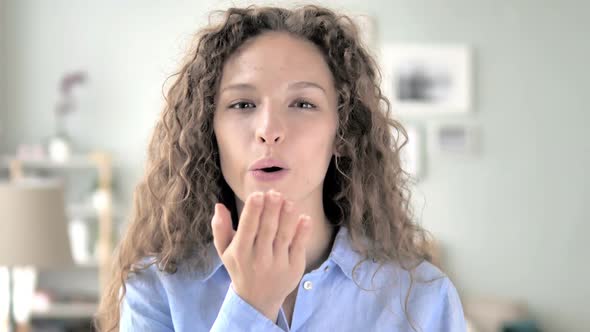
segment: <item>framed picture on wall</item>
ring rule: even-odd
[[[428,129],[429,133],[429,141],[428,145],[430,154],[435,155],[462,156],[471,156],[479,154],[481,149],[481,128],[477,123],[470,121],[467,122],[463,121],[447,121],[443,122],[430,124]]]
[[[472,65],[471,52],[467,46],[457,45],[401,44],[387,44],[382,47],[379,60],[381,65],[383,77],[382,88],[391,103],[393,113],[404,116],[445,114],[470,112],[472,105]]]

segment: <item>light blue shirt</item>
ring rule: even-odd
[[[158,270],[155,264],[139,274],[132,275],[126,283],[126,294],[121,306],[120,331],[161,332],[174,331],[183,332],[206,331],[227,332],[242,331],[246,332],[321,331],[413,331],[411,321],[417,331],[454,332],[466,331],[465,322],[461,303],[454,285],[443,273],[427,261],[417,267],[407,307],[408,319],[404,311],[407,291],[410,285],[409,273],[395,264],[388,264],[379,269],[379,264],[369,260],[359,265],[353,274],[354,267],[362,258],[350,245],[347,228],[340,227],[328,259],[316,270],[304,274],[299,286],[290,328],[282,308],[276,323],[270,320],[238,296],[230,286],[231,280],[213,245],[209,248],[216,261],[211,271],[191,272],[180,264],[176,273],[170,274]]]

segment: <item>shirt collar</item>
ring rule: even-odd
[[[353,249],[352,244],[350,240],[348,228],[344,226],[340,226],[335,238],[329,258],[336,263],[344,274],[350,279],[353,280],[353,271],[355,266],[365,259],[358,252]],[[220,268],[223,264],[213,243],[212,242],[208,249],[212,261],[211,268],[204,273],[203,281],[206,281],[212,277]]]
[[[353,280],[353,271],[356,265],[366,259],[353,248],[348,229],[347,227],[341,226],[335,238],[333,246],[329,258],[336,263],[344,274],[351,280]],[[361,268],[361,264],[357,269]]]
[[[214,245],[214,243],[211,243],[208,248],[209,257],[211,257],[212,261],[211,268],[207,271],[205,271],[204,275],[205,276],[201,278],[201,280],[206,281],[212,277],[223,264],[220,258]]]

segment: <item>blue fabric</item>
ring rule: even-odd
[[[204,273],[192,272],[180,265],[177,272],[173,274],[162,272],[154,265],[140,273],[132,275],[126,282],[126,291],[121,308],[120,331],[160,332],[175,331],[183,332],[206,331],[224,332],[235,331],[255,332],[277,331],[414,331],[413,325],[416,331],[456,332],[466,331],[462,307],[457,291],[448,277],[430,263],[424,262],[414,270],[414,280],[406,306],[406,297],[410,283],[410,274],[395,264],[380,265],[367,259],[353,271],[358,262],[364,260],[351,246],[346,227],[340,227],[329,257],[318,269],[305,274],[300,282],[292,319],[292,323],[289,328],[282,308],[276,322],[271,321],[238,296],[230,286],[231,280],[212,245],[209,249],[215,261],[212,269]],[[305,289],[304,284],[308,280],[312,285],[311,289]]]

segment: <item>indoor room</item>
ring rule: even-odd
[[[398,0],[336,1],[150,1],[0,0],[0,331],[27,332],[98,331],[98,319],[120,331],[248,331],[465,331],[477,332],[512,331],[582,332],[590,330],[590,246],[586,238],[590,232],[590,136],[586,129],[590,120],[583,97],[588,86],[590,50],[584,31],[590,31],[589,1]],[[270,274],[257,270],[259,289],[247,286],[244,266],[262,266],[263,256],[251,256],[250,263],[238,260],[248,238],[254,247],[264,244],[263,229],[280,235],[283,229],[291,235],[285,249],[298,273]],[[358,276],[371,287],[371,268],[376,267],[377,281],[394,281],[391,293],[377,293],[394,307],[392,319],[346,277]],[[200,265],[211,257],[220,269],[203,279],[184,268]],[[138,263],[152,259],[145,279],[126,279]],[[358,274],[338,256],[343,250],[351,257],[365,257]],[[400,269],[400,279],[379,276],[406,259],[417,264]],[[405,296],[403,284],[415,271],[418,280]],[[126,300],[115,306],[122,285],[128,285]],[[294,207],[292,223],[280,223]],[[289,11],[254,9],[277,5]],[[422,284],[420,273],[434,277]],[[256,196],[265,204],[256,210]],[[269,245],[281,247],[278,236]]]

